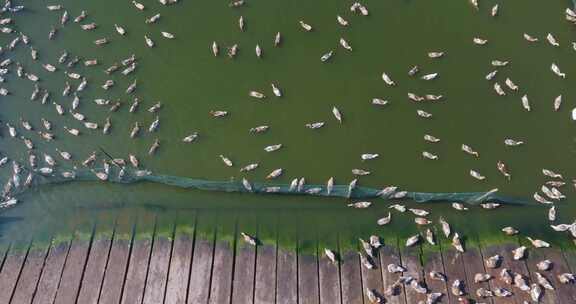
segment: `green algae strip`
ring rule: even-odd
[[[347,252],[353,251],[357,251],[359,247],[359,242],[358,238],[361,237],[365,238],[367,236],[363,234],[359,234],[359,231],[356,231],[352,225],[348,221],[344,221],[339,224],[342,226],[339,230],[338,237],[338,243],[340,254],[343,254]]]
[[[111,240],[113,236],[118,216],[107,212],[105,214],[104,212],[99,214],[96,220],[96,225],[94,233],[94,240]]]
[[[259,237],[259,230],[257,217],[253,210],[249,210],[245,211],[237,210],[237,225],[235,239],[236,237],[236,252],[240,249],[252,246],[245,241],[241,235],[241,231],[257,239],[257,244],[264,244],[262,240]]]
[[[388,209],[368,209],[364,210],[344,209],[343,218],[337,217],[321,225],[322,229],[308,229],[312,226],[306,221],[315,221],[317,216],[298,209],[277,210],[273,209],[258,210],[244,209],[228,209],[224,216],[220,211],[208,210],[195,210],[183,213],[175,211],[161,212],[150,210],[134,210],[130,213],[120,212],[117,218],[104,215],[96,219],[95,238],[109,234],[112,219],[117,223],[113,238],[131,240],[134,221],[138,220],[135,239],[152,239],[155,230],[157,236],[171,238],[174,230],[174,221],[177,221],[177,229],[184,230],[195,233],[197,239],[214,240],[214,230],[218,230],[216,238],[232,244],[235,239],[241,241],[236,244],[242,247],[244,243],[237,234],[245,229],[258,238],[261,242],[278,246],[282,249],[297,250],[304,253],[314,253],[317,249],[320,254],[327,242],[335,236],[339,239],[337,245],[330,248],[341,253],[358,250],[358,238],[368,239],[369,235],[376,235],[382,238],[385,245],[396,245],[403,246],[407,238],[417,233],[424,235],[426,227],[415,227],[412,214],[392,212],[392,222],[384,227],[375,224],[378,218],[387,214]],[[506,236],[494,225],[478,225],[467,222],[467,214],[447,216],[453,231],[459,232],[464,241],[466,248],[475,248],[513,242],[510,237]],[[572,250],[573,246],[566,234],[542,235],[536,234],[540,238],[551,242],[553,246]],[[441,243],[443,248],[451,248],[451,238],[444,238],[438,222],[434,216],[430,216],[434,223],[428,226],[435,231],[437,241]],[[52,242],[57,243],[70,240],[70,233],[57,233],[51,242],[48,236],[43,241],[37,240],[33,241],[34,246],[47,245]],[[77,227],[78,238],[89,240],[93,227],[87,220]],[[425,256],[429,252],[436,252],[438,247],[424,244],[422,251]],[[367,218],[363,227],[356,226],[354,217]],[[480,223],[485,217],[490,217],[492,210],[481,214]],[[16,242],[26,247],[27,243],[24,239]],[[101,231],[103,223],[109,223],[105,231]],[[195,229],[194,222],[198,220],[198,225]]]
[[[283,216],[278,218],[278,237],[277,244],[279,250],[282,249],[296,252],[297,248],[298,233],[297,228],[297,224],[293,218]],[[281,214],[284,211],[280,211]]]
[[[298,221],[303,218],[303,217],[296,213],[296,218],[295,222],[297,226],[296,228],[297,234],[297,249],[299,254],[309,255],[316,256],[317,254],[318,230],[314,227],[307,227]]]
[[[322,233],[318,232],[317,249],[318,259],[325,255],[325,249],[329,249],[336,253],[338,259],[341,255],[339,243],[339,235],[335,233]]]
[[[148,212],[144,211],[137,215],[136,219],[136,223],[134,237],[135,241],[145,240],[152,241],[155,231],[157,223],[158,223],[157,218],[158,215],[152,212]]]
[[[197,214],[195,211],[193,214],[175,215],[175,227],[174,229],[175,233],[175,237],[179,237],[186,238],[193,242],[197,223]]]
[[[262,243],[260,244],[277,247],[278,229],[278,214],[269,210],[268,211],[258,212],[252,212],[256,215],[257,231],[257,238]]]
[[[235,213],[231,212],[229,213],[219,214],[216,220],[216,242],[222,242],[228,246],[233,252],[236,238],[237,216]]]
[[[9,249],[10,252],[13,253],[25,254],[28,250],[29,249],[31,244],[31,240],[26,241],[14,242],[13,245],[12,243]]]
[[[203,210],[197,210],[197,217],[195,229],[196,241],[201,240],[206,240],[212,243],[215,238],[216,227],[215,222],[215,218],[216,220],[215,214],[211,213],[204,212]]]
[[[175,226],[175,216],[170,213],[163,212],[156,215],[156,223],[155,238],[162,238],[172,240],[174,232]]]
[[[135,218],[133,215],[125,213],[120,213],[116,219],[114,231],[114,240],[121,240],[130,242],[132,240],[135,226]]]

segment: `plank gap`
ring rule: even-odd
[[[79,284],[76,293],[74,302],[77,303],[79,298],[80,292],[82,288],[82,285],[89,258],[92,251],[92,247],[95,234],[97,225],[97,220],[93,225],[90,240],[88,245],[88,249],[84,260],[84,263],[80,277]]]
[[[478,244],[478,250],[481,260],[482,270],[483,268],[484,273],[489,273],[487,267],[486,269],[485,261],[484,263],[486,256],[485,258],[484,253],[482,249],[483,247],[482,242],[479,237],[477,240]],[[495,288],[493,280],[497,279],[496,277],[487,281],[488,285],[491,291]],[[492,303],[494,303],[494,299],[490,298],[489,297],[489,302]]]
[[[258,244],[256,245],[254,249],[253,278],[252,300],[253,304],[256,300],[256,278],[257,266],[258,258],[257,260],[258,254],[258,248],[259,248]],[[259,223],[257,219],[256,222],[256,237],[259,242],[260,242],[259,233]]]
[[[19,279],[20,281],[20,277],[22,274],[22,270],[24,269],[24,265],[25,265],[28,258],[29,253],[32,246],[33,241],[31,239],[30,241],[23,260],[19,268],[18,274],[14,283],[9,300],[9,303],[11,303],[13,299],[16,289]]]
[[[361,262],[359,258],[356,259],[359,265],[359,274],[360,290],[360,294],[362,301],[362,303],[365,303],[364,299],[365,291],[363,274],[362,273],[362,267],[364,267]],[[359,253],[357,252],[356,252],[357,255]],[[357,250],[358,251],[358,248],[356,248]]]
[[[60,271],[60,274],[58,279],[58,283],[56,287],[56,293],[55,291],[53,302],[57,297],[58,291],[60,290],[60,286],[63,275],[65,268],[65,266],[68,261],[69,254],[74,241],[74,237],[72,236],[70,242],[69,240],[67,251],[65,257],[64,262]]]
[[[12,246],[12,243],[9,243],[9,244],[5,249],[3,252],[2,261],[0,265],[0,274],[4,268],[4,265],[7,258],[8,253],[10,250]]]
[[[50,240],[48,248],[45,253],[42,265],[36,281],[34,289],[31,296],[31,303],[32,303],[34,299],[37,292],[39,283],[45,268],[48,257],[53,247],[52,248],[53,237],[51,237]]]
[[[279,232],[279,228],[278,230],[279,223],[278,216],[277,214],[277,219],[275,225],[275,230],[276,228],[275,235],[275,278],[274,291],[274,295],[275,303],[279,302],[277,298],[278,294],[278,262]]]
[[[338,279],[340,288],[339,289],[340,304],[343,304],[342,279],[342,270],[341,272],[342,261],[343,255],[341,251],[340,240],[340,234],[341,233],[337,232],[336,237],[336,249],[338,253],[337,268],[338,266]]]
[[[443,274],[446,276],[446,268],[444,259],[442,242],[438,239],[436,240],[439,248],[439,256],[441,261],[442,269]],[[451,303],[450,300],[449,294],[448,294],[450,291],[449,282],[450,281],[446,280],[445,285],[446,286],[445,291],[446,294],[445,297],[448,303]],[[436,232],[438,231],[435,231],[437,236],[439,236],[441,235]]]
[[[122,288],[120,289],[120,293],[119,302],[120,300],[121,302],[124,297],[124,292],[126,285],[128,274],[129,267],[131,262],[132,253],[133,251],[136,234],[137,221],[135,219],[134,222],[132,226],[131,238],[129,247],[128,254],[124,271],[124,277],[122,281]]]
[[[186,294],[185,303],[188,303],[189,299],[190,288],[190,284],[192,272],[192,268],[194,259],[194,255],[196,243],[197,231],[197,209],[194,213],[194,229],[192,237],[192,245],[190,259],[190,263],[188,271],[188,281],[186,285]]]
[[[157,231],[157,226],[158,222],[157,219],[158,215],[156,214],[155,213],[154,220],[153,234],[152,236],[150,250],[148,254],[148,257],[146,265],[146,271],[142,292],[142,303],[144,303],[146,291],[146,287],[148,284],[148,280],[150,268],[150,265],[152,261],[152,254],[154,250],[154,247],[156,243]]]
[[[116,236],[117,220],[117,216],[114,221],[110,243],[109,245],[107,254],[103,273],[101,280],[97,298],[97,303],[99,303],[101,298],[102,288],[104,284],[105,275],[108,269],[109,262],[113,244],[114,244],[114,240]]]
[[[214,264],[216,241],[218,227],[216,226],[214,229],[213,235],[212,248],[212,256],[210,274],[209,279],[208,290],[207,303],[209,303],[211,295],[212,283],[214,267]]]
[[[164,291],[162,303],[165,303],[169,279],[170,279],[170,269],[172,261],[172,257],[173,253],[174,245],[176,234],[176,229],[177,225],[176,224],[176,219],[173,224],[173,229],[171,235],[171,239],[170,246],[171,244],[168,260],[167,272],[166,277],[164,288]]]
[[[234,280],[236,268],[236,258],[238,247],[237,249],[238,244],[237,240],[238,238],[238,219],[236,214],[235,218],[234,227],[234,235],[232,247],[232,266],[231,273],[230,288],[230,292],[229,303],[232,304],[233,299],[234,295]]]

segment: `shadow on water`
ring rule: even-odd
[[[23,195],[22,203],[0,214],[0,242],[4,244],[21,242],[25,243],[32,239],[42,241],[67,238],[75,232],[89,236],[97,225],[95,237],[108,236],[120,225],[139,228],[136,239],[156,234],[171,237],[176,226],[185,229],[195,229],[199,237],[231,240],[243,230],[257,236],[260,241],[276,243],[285,247],[297,247],[300,252],[314,251],[318,248],[339,242],[340,249],[356,249],[358,239],[374,234],[393,244],[398,237],[402,242],[408,237],[426,229],[414,226],[414,216],[408,212],[404,213],[392,212],[392,222],[385,226],[377,226],[376,221],[390,212],[389,206],[392,202],[374,199],[372,207],[365,209],[352,209],[345,205],[350,202],[344,199],[272,195],[260,196],[235,193],[219,193],[191,190],[184,190],[151,184],[115,185],[90,183],[83,186],[84,195],[76,197],[74,201],[65,198],[78,190],[71,184],[41,187]],[[487,210],[470,205],[470,211],[458,214],[445,203],[422,204],[406,201],[397,201],[411,208],[421,208],[431,212],[430,218],[435,224],[440,216],[449,221],[455,230],[468,239],[475,240],[480,239],[488,243],[502,240],[499,230],[506,225],[515,226],[526,234],[542,238],[560,244],[567,244],[568,238],[538,228],[548,223],[537,214],[544,210],[541,206],[507,206],[494,210]],[[559,214],[560,220],[568,220],[571,215]]]
[[[22,217],[17,217],[4,216],[0,217],[0,238],[3,239],[10,239],[9,236],[3,235],[5,234],[1,231],[8,230],[9,226],[18,223],[16,222],[21,222],[25,219]]]

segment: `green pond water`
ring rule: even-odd
[[[226,1],[182,1],[166,8],[156,1],[143,1],[147,10],[138,12],[129,1],[61,1],[73,20],[84,9],[89,15],[82,23],[96,22],[99,28],[87,33],[71,20],[64,28],[59,25],[61,12],[49,12],[42,1],[26,3],[26,11],[14,16],[16,29],[28,35],[40,58],[33,62],[28,47],[20,43],[14,51],[1,54],[41,77],[40,86],[51,92],[51,99],[69,109],[73,97],[61,97],[65,80],[77,87],[80,81],[67,79],[57,61],[64,50],[84,60],[98,58],[98,67],[84,67],[80,62],[73,70],[89,79],[77,110],[102,126],[108,115],[112,121],[111,135],[85,128],[69,114],[60,117],[53,106],[30,100],[34,83],[16,76],[14,64],[3,85],[12,95],[0,98],[0,120],[17,126],[19,133],[34,140],[39,160],[43,151],[57,158],[60,168],[70,168],[101,147],[114,157],[138,156],[143,166],[155,173],[213,180],[241,180],[262,181],[273,169],[284,168],[284,174],[274,182],[288,183],[295,177],[305,176],[308,183],[323,184],[332,175],[338,185],[352,181],[351,168],[367,169],[373,173],[360,178],[360,185],[378,188],[394,184],[405,190],[424,192],[472,192],[499,188],[502,194],[529,200],[546,180],[541,171],[542,167],[563,173],[568,184],[560,189],[569,198],[557,203],[558,222],[573,222],[576,213],[570,176],[576,169],[575,123],[569,118],[576,94],[572,73],[576,70],[576,53],[571,46],[576,28],[564,20],[564,9],[572,4],[568,1],[511,0],[501,3],[498,17],[490,17],[490,8],[499,1],[481,1],[478,12],[466,1],[363,1],[371,13],[366,17],[350,13],[351,1],[275,1],[249,0],[243,8],[231,9]],[[303,248],[322,246],[356,247],[356,238],[378,233],[386,239],[404,238],[417,232],[411,215],[394,213],[392,224],[378,228],[375,220],[387,214],[389,202],[377,199],[366,211],[347,208],[345,199],[204,192],[152,184],[116,185],[92,182],[37,187],[20,195],[21,204],[0,214],[0,234],[4,243],[67,237],[73,229],[89,235],[97,222],[97,233],[110,234],[114,223],[127,235],[135,226],[139,237],[149,237],[155,231],[170,236],[175,227],[192,227],[197,222],[197,236],[230,238],[239,231],[250,231],[265,240],[277,240],[282,245]],[[441,204],[419,205],[432,212],[433,222],[441,215],[470,240],[500,240],[499,228],[512,224],[526,234],[544,238],[564,247],[570,244],[566,235],[551,232],[546,217],[547,209],[540,206],[506,207],[489,211],[473,207],[466,214]],[[495,69],[490,63],[494,59],[511,61],[494,79],[502,85],[509,76],[521,89],[504,97],[497,96],[485,75]],[[21,140],[11,138],[3,127],[0,152],[27,165],[27,151]],[[56,140],[47,142],[19,125],[19,116],[41,129],[41,116],[53,122]],[[102,70],[134,53],[139,63],[134,74],[107,76]],[[444,101],[415,104],[406,98],[407,92],[445,95]],[[162,100],[159,131],[151,134],[145,131],[156,116],[145,109]],[[419,64],[422,74],[437,72],[441,76],[431,82],[407,76],[408,69]],[[123,105],[116,113],[94,103],[95,97],[123,101]],[[498,160],[505,161],[513,178],[509,182],[495,169]],[[507,147],[502,143],[506,137],[526,141],[522,147]],[[73,153],[74,162],[67,162],[57,157],[56,148]],[[553,61],[569,75],[563,80],[549,70]],[[258,125],[270,125],[268,132],[254,136],[247,130]],[[330,112],[335,105],[343,112],[344,123],[339,125]],[[225,55],[226,47],[239,44],[238,56],[232,60]],[[129,138],[133,123],[140,122],[143,130],[137,139]],[[544,38],[549,31],[561,42],[558,48],[551,47]],[[460,150],[465,142],[481,154],[477,159]],[[228,117],[217,120],[208,114],[210,110],[228,110]],[[156,137],[162,145],[154,157],[146,154]],[[182,137],[198,131],[200,137],[192,144],[181,143]],[[238,169],[256,161],[261,166],[253,172],[240,173]],[[261,101],[247,96],[250,90],[262,91],[269,97]],[[308,130],[304,124],[323,120],[327,124],[319,130]],[[564,101],[559,112],[553,112],[553,99],[562,93]],[[278,83],[285,96],[274,98],[269,83]],[[533,111],[524,111],[519,98],[527,93]],[[79,128],[83,134],[76,138],[64,132],[63,126]],[[391,76],[398,85],[390,88],[381,79],[382,71]],[[351,53],[337,45],[340,37],[346,38],[354,49]],[[142,102],[136,114],[127,111],[136,95]],[[125,89],[135,79],[139,80],[135,95],[126,95]],[[48,73],[38,63],[50,63],[59,67],[57,73]],[[477,181],[468,174],[471,168],[486,176],[486,181]],[[438,144],[424,142],[423,134],[432,134],[442,140]],[[390,100],[383,108],[370,104],[373,97]],[[376,160],[360,161],[361,153],[380,153]],[[336,52],[329,62],[320,63],[320,56],[332,49]],[[437,154],[440,160],[432,161],[422,158],[422,150]],[[220,56],[214,57],[209,46],[216,40],[221,48]],[[300,19],[314,26],[313,32],[304,32],[298,24]],[[157,43],[154,48],[146,48],[143,37],[146,33]],[[235,164],[231,169],[223,164],[218,155],[227,155]],[[279,30],[283,36],[281,47],[273,48],[274,36]],[[526,32],[541,39],[532,45],[521,37]],[[337,13],[351,23],[346,29],[335,22]],[[150,26],[144,19],[161,12],[160,21]],[[117,84],[107,92],[99,87],[109,78]],[[281,150],[267,154],[263,147],[283,143]],[[9,164],[0,169],[3,182],[12,174]],[[128,33],[123,37],[114,32],[114,23],[124,26]],[[484,47],[472,44],[473,36],[490,40]],[[434,114],[430,120],[416,116],[417,108]],[[446,51],[444,58],[429,59],[427,52]],[[16,35],[2,33],[0,44],[7,45]],[[55,40],[47,40],[51,25],[59,28]],[[111,42],[98,48],[92,41],[106,37]],[[238,30],[238,17],[245,17],[246,31]],[[255,57],[255,44],[263,48],[263,59]],[[160,31],[172,32],[177,39],[161,38]]]

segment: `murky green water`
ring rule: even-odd
[[[499,16],[492,19],[488,10],[498,1],[482,1],[479,13],[466,1],[364,1],[371,13],[367,18],[350,14],[350,1],[248,1],[246,8],[228,9],[226,1],[184,1],[165,8],[156,1],[146,1],[147,10],[139,12],[127,1],[61,1],[73,18],[85,9],[89,14],[84,23],[97,22],[98,29],[87,33],[71,22],[57,32],[55,41],[48,41],[49,26],[58,24],[62,12],[48,12],[43,2],[26,3],[28,11],[15,17],[17,28],[29,35],[40,56],[39,62],[58,65],[59,72],[50,74],[30,58],[28,49],[21,43],[14,52],[2,54],[22,63],[25,69],[41,76],[40,86],[49,90],[53,99],[69,110],[72,98],[61,96],[65,77],[56,61],[64,50],[83,59],[96,58],[102,63],[95,67],[76,66],[73,70],[87,77],[90,85],[80,95],[80,111],[90,120],[102,124],[109,115],[113,124],[110,136],[84,128],[69,115],[58,116],[53,106],[29,100],[34,83],[16,77],[13,67],[4,86],[13,94],[0,100],[0,120],[17,125],[20,133],[33,139],[38,151],[47,151],[56,157],[55,147],[74,153],[74,163],[59,162],[59,167],[71,167],[101,147],[116,158],[136,153],[144,166],[156,173],[214,180],[240,179],[262,180],[275,168],[285,168],[285,173],[278,181],[288,183],[293,177],[305,176],[308,182],[323,183],[332,175],[340,185],[352,180],[351,168],[367,169],[373,173],[360,179],[362,185],[377,187],[393,184],[411,191],[448,192],[484,191],[498,187],[503,194],[530,198],[545,180],[541,168],[559,171],[568,179],[576,168],[574,160],[576,145],[570,113],[576,93],[573,84],[576,52],[571,47],[574,28],[564,20],[563,12],[570,2],[512,1],[501,2]],[[408,215],[395,216],[392,225],[383,229],[375,226],[376,219],[387,214],[385,201],[367,210],[350,210],[341,199],[247,195],[190,191],[148,184],[126,186],[81,183],[35,189],[21,196],[22,205],[2,213],[2,239],[48,238],[75,229],[90,231],[95,221],[162,217],[156,231],[171,231],[174,218],[182,225],[192,224],[198,213],[205,223],[240,222],[240,226],[276,227],[287,233],[294,230],[294,239],[285,238],[287,246],[297,239],[328,239],[336,234],[347,241],[371,233],[406,236],[417,231]],[[532,235],[566,241],[565,235],[551,235],[544,207],[513,207],[491,211],[477,209],[461,214],[446,206],[434,205],[430,210],[449,219],[465,235],[494,238],[501,226],[513,224]],[[495,78],[502,86],[507,76],[520,86],[520,91],[499,98],[484,76],[495,68],[489,64],[494,59],[511,61]],[[41,116],[53,122],[57,139],[49,144],[19,126],[18,117],[27,119],[39,130]],[[144,130],[156,117],[144,110],[161,99],[160,128],[154,135],[143,131],[137,139],[128,138],[133,124],[140,121]],[[117,73],[109,78],[102,70],[134,53],[139,58],[136,73],[127,77]],[[22,141],[7,137],[7,131],[0,140],[2,153],[23,163],[27,157]],[[443,94],[447,98],[439,103],[415,104],[406,99],[406,93]],[[222,54],[215,58],[209,49],[213,40],[223,48],[239,43],[239,55],[233,61]],[[136,94],[143,102],[135,115],[127,112],[133,98],[123,92],[136,77],[139,84]],[[569,198],[557,204],[560,222],[573,221],[576,208]],[[439,72],[441,77],[430,82],[407,76],[407,70],[418,63],[423,73]],[[120,99],[124,104],[115,114],[95,104],[94,98]],[[505,161],[513,177],[509,182],[495,169],[497,160]],[[268,133],[251,136],[247,129],[264,124],[271,125]],[[270,82],[278,83],[286,96],[279,99],[272,96]],[[477,159],[459,150],[463,142],[481,153]],[[180,139],[193,132],[200,132],[198,142],[184,145]],[[513,148],[503,145],[505,137],[526,141],[525,145]],[[344,123],[339,125],[330,112],[333,105],[343,111]],[[545,42],[545,35],[552,32],[562,45],[556,49]],[[569,76],[562,80],[549,70],[553,61]],[[380,78],[383,71],[392,76],[398,86],[388,88]],[[155,138],[161,139],[161,147],[154,157],[146,155]],[[239,167],[255,162],[261,166],[252,173],[240,174]],[[523,111],[519,97],[528,93],[533,111]],[[561,93],[565,98],[560,112],[553,112],[553,99]],[[209,116],[209,110],[229,110],[228,118],[216,119]],[[63,125],[79,128],[84,135],[73,137],[62,130]],[[349,53],[338,46],[339,37],[345,37],[355,50]],[[270,97],[262,101],[247,96],[250,90],[262,91]],[[326,121],[326,126],[318,130],[305,129],[304,123]],[[333,48],[336,53],[329,63],[320,63],[320,56]],[[488,177],[482,183],[468,176],[471,168]],[[391,102],[380,109],[369,102],[377,96]],[[157,24],[147,25],[143,20],[159,12],[163,15]],[[264,146],[281,143],[285,146],[272,154],[263,151]],[[430,144],[422,139],[426,132],[442,139],[440,143]],[[236,165],[228,169],[217,156],[225,153]],[[126,27],[128,33],[124,38],[114,32],[114,22]],[[528,44],[521,36],[525,32],[541,39],[537,44]],[[361,153],[380,153],[379,159],[361,162]],[[425,150],[440,156],[438,161],[424,160],[420,154]],[[446,51],[445,57],[435,60],[426,57],[429,51]],[[273,48],[274,34],[282,31],[283,41],[281,48]],[[106,79],[114,79],[117,85],[107,92],[100,88]],[[313,25],[315,31],[307,33],[298,26],[298,19]],[[433,119],[422,119],[415,114],[418,108],[433,113]],[[146,48],[142,35],[147,34],[156,42],[156,48]],[[335,23],[337,13],[350,21],[348,29]],[[474,46],[472,38],[478,36],[490,40],[486,46]],[[241,33],[236,22],[241,14],[245,19],[247,31]],[[111,43],[97,48],[92,42],[106,36]],[[258,59],[253,52],[257,42],[263,49],[263,59]],[[174,41],[161,38],[160,30],[176,34]],[[3,180],[12,173],[8,165],[0,169]],[[574,194],[571,184],[560,189],[569,197]],[[5,45],[16,36],[3,34],[0,38]]]

